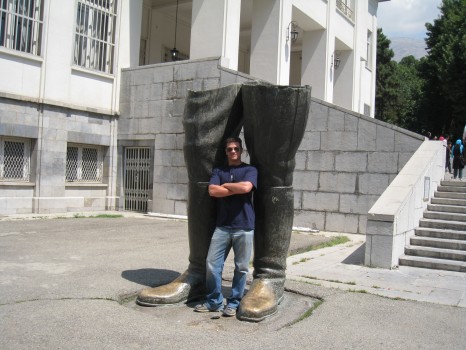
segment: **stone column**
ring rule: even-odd
[[[251,50],[250,73],[253,76],[280,85],[289,85],[289,79],[291,43],[286,41],[287,28],[292,18],[292,5],[290,0],[253,0],[252,26],[251,33]]]
[[[137,67],[139,64],[140,44],[141,34],[142,8],[143,0],[135,0],[129,1],[122,1],[120,5],[121,7],[119,16],[121,29],[119,32],[119,45],[125,48],[122,50],[118,50],[118,63],[120,67]]]
[[[238,55],[241,5],[241,0],[193,0],[192,11],[190,58],[194,59],[210,57],[222,57],[221,64],[225,67],[236,71],[238,67]]]
[[[305,31],[303,36],[302,49],[302,70],[301,85],[308,85],[312,86],[312,91],[313,97],[320,99],[325,100],[325,93],[327,78],[330,69],[322,69],[322,67],[326,67],[327,45],[327,32],[323,28],[322,30],[310,31]]]
[[[334,78],[333,103],[337,105],[351,110],[355,106],[353,105],[354,87],[354,52],[350,50],[345,50],[337,52],[341,62],[339,68],[334,70]]]

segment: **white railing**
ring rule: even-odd
[[[347,17],[352,20],[353,20],[353,10],[350,5],[349,2],[350,1],[341,0],[337,0],[336,5],[339,10]]]
[[[429,200],[444,177],[445,171],[445,159],[446,153],[444,144],[440,141],[425,141],[415,153],[369,211],[368,215],[366,232],[365,265],[384,268],[392,268],[398,265],[399,257],[404,254],[404,249],[423,215]]]

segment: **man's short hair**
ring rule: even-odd
[[[229,137],[231,138],[227,138],[225,142],[225,148],[229,143],[236,142],[234,143],[239,143],[240,147],[240,149],[244,148],[242,146],[242,140],[240,138],[236,137]]]

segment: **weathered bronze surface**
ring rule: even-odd
[[[222,164],[226,159],[223,142],[227,137],[238,136],[242,126],[242,115],[240,85],[231,85],[226,87],[209,91],[189,92],[186,104],[183,122],[185,131],[184,155],[189,179],[187,211],[188,217],[188,232],[190,252],[188,269],[176,280],[166,285],[142,290],[138,295],[137,301],[140,305],[151,306],[176,303],[205,295],[205,263],[211,239],[215,226],[215,201],[208,193],[208,181],[213,167]]]
[[[138,294],[137,303],[144,306],[153,306],[163,304],[171,304],[186,300],[201,298],[205,293],[205,274],[196,274],[186,271],[176,279],[169,284],[153,288],[144,289]]]
[[[280,283],[274,283],[274,281],[270,279],[254,279],[253,282],[246,295],[241,302],[237,314],[240,314],[240,320],[254,322],[259,322],[270,316],[274,315],[277,311],[279,302],[283,299],[283,290],[281,293],[276,290],[281,288]]]
[[[188,171],[189,182],[209,182],[213,166],[223,165],[226,161],[226,157],[223,143],[226,138],[238,136],[242,127],[242,110],[241,85],[237,84],[217,89],[205,91],[189,91],[184,112],[183,123],[185,133],[184,156]]]
[[[258,168],[258,187],[291,186],[295,164],[295,155],[300,144],[305,131],[309,109],[310,99],[310,86],[297,87],[249,84],[244,84],[242,90],[244,122],[244,135],[248,151],[251,157],[251,163]]]
[[[253,284],[241,302],[237,315],[240,320],[259,321],[274,314],[280,301],[283,297],[287,254],[290,242],[294,212],[294,203],[292,183],[295,164],[295,155],[304,134],[310,106],[310,87],[290,87],[262,85],[243,85],[243,104],[245,141],[251,157],[251,163],[258,168],[258,188],[255,194],[256,223],[254,237],[254,261]]]
[[[253,284],[241,303],[236,316],[241,320],[258,322],[276,313],[278,304],[283,297],[287,254],[290,241],[293,218],[293,191],[292,184],[296,153],[305,131],[310,103],[310,87],[290,87],[253,83],[234,85],[209,91],[189,92],[184,117],[185,140],[184,153],[189,177],[188,212],[188,232],[190,248],[189,266],[186,272],[177,279],[167,285],[144,290],[139,293],[137,303],[150,306],[180,302],[205,293],[205,262],[215,224],[215,205],[207,190],[212,168],[225,163],[224,142],[227,137],[238,136],[244,122],[244,132],[246,144],[253,165],[258,168],[258,188],[255,194],[256,226],[255,231]]]

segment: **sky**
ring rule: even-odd
[[[391,1],[380,2],[378,7],[377,14],[378,27],[382,28],[384,35],[390,39],[401,37],[405,38],[422,39],[426,38],[426,33],[425,22],[431,23],[439,16],[440,12],[438,8],[443,0],[389,0]]]

